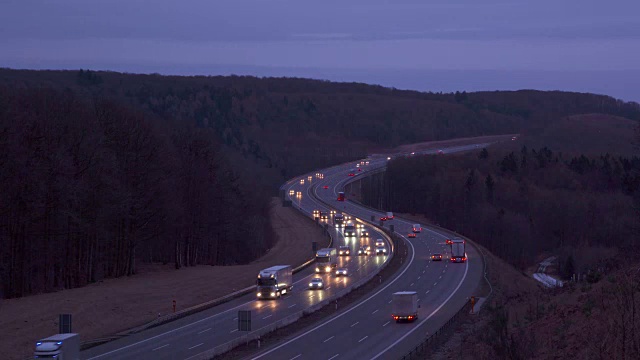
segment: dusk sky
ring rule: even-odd
[[[627,100],[640,101],[640,0],[509,0],[497,1],[475,0],[340,0],[311,1],[301,0],[199,0],[195,1],[139,0],[0,0],[0,67],[43,69],[69,69],[86,68],[133,72],[175,74],[246,74],[262,76],[296,76],[374,83],[401,88],[437,91],[511,89],[529,88],[571,90],[603,93]]]

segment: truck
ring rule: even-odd
[[[337,267],[337,252],[336,248],[324,248],[317,251],[315,259],[316,265],[315,269],[316,273],[331,273],[333,268]]]
[[[261,270],[258,275],[256,283],[257,298],[260,299],[279,298],[283,295],[291,292],[293,286],[292,267],[291,265],[277,265],[279,266],[274,266]]]
[[[334,213],[333,220],[334,224],[338,227],[342,226],[342,225],[344,221],[344,217],[342,214],[338,213],[336,213],[335,215]]]
[[[57,334],[37,341],[34,354],[34,359],[42,359],[47,358],[47,359],[70,360],[80,360],[80,338],[78,333],[65,333],[63,334]]]
[[[451,262],[462,263],[466,261],[465,241],[462,239],[453,239],[450,244],[451,250]]]
[[[345,193],[343,192],[338,192],[337,202],[338,201],[345,201]]]
[[[396,322],[407,321],[412,322],[418,318],[418,302],[417,293],[414,291],[400,291],[392,294],[392,317]]]
[[[413,224],[412,227],[412,231],[415,233],[420,233],[422,230],[422,228],[420,224]]]
[[[355,237],[356,235],[356,229],[355,225],[351,222],[347,222],[344,229],[344,236],[347,237]]]

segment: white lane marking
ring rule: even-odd
[[[229,332],[232,333],[238,331],[238,329],[235,329],[231,331]]]
[[[431,290],[427,290],[425,294],[428,294],[430,291]]]
[[[469,266],[467,261],[465,269],[465,272],[462,279],[454,290],[429,316],[421,321],[418,325],[413,327],[413,328],[400,338],[379,353],[374,357],[370,360],[374,360],[378,358],[395,346],[403,340],[417,329],[428,320],[434,316],[457,292],[466,278],[468,271]]]
[[[414,284],[415,283],[411,283],[410,286],[413,286]]]
[[[405,274],[408,270],[412,264],[415,258],[415,249],[412,243],[408,242],[412,250],[411,259],[407,263],[405,269],[394,279],[388,283],[382,288],[375,293],[370,296],[353,307],[344,312],[337,316],[319,325],[267,351],[253,358],[253,360],[261,358],[287,345],[332,322],[342,317],[366,303],[370,300],[375,297],[379,294],[384,291],[393,284]],[[338,354],[334,355],[338,357]]]
[[[383,327],[389,324],[390,322],[391,321],[387,321],[384,325],[383,323]]]
[[[335,337],[336,336],[332,336],[323,341],[323,343],[325,343],[329,341]]]
[[[165,345],[152,349],[152,351],[155,351],[165,347],[169,346],[169,344],[165,344]]]
[[[298,304],[295,304],[288,306],[288,308],[291,308],[297,305]]]
[[[392,301],[393,300],[389,300],[388,303],[391,303]]]
[[[237,317],[233,319],[234,321],[238,319]]]
[[[439,278],[440,280],[442,277],[442,275],[440,275]]]
[[[422,276],[418,276],[417,280],[418,278],[418,281],[421,277]]]
[[[367,338],[369,337],[367,336],[364,337],[358,341],[359,343],[363,341]]]
[[[335,355],[328,359],[329,360],[331,360],[337,357],[339,354],[335,354]]]
[[[293,360],[298,358],[302,355],[300,354],[297,355],[290,359],[291,360]]]
[[[360,322],[356,322],[349,327],[352,327],[358,324]]]
[[[379,311],[377,308],[376,310],[371,313],[374,314]]]
[[[206,329],[202,331],[198,332],[198,334],[201,334],[210,330],[211,330],[211,328],[207,328],[209,329]]]
[[[190,350],[200,346],[204,344],[202,343],[199,344],[192,347],[187,348]]]
[[[325,290],[326,290],[330,289],[330,285],[329,287],[326,287]]]
[[[265,317],[264,317],[261,319],[266,319],[273,316],[273,314],[269,315]]]

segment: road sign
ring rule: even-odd
[[[72,315],[70,314],[59,314],[59,333],[61,334],[68,333],[72,333]]]
[[[249,310],[241,310],[239,311],[238,312],[238,330],[241,331],[251,331],[251,311]]]

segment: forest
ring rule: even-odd
[[[623,252],[638,253],[637,234],[639,228],[640,182],[640,157],[629,157],[570,155],[554,152],[548,148],[530,149],[524,146],[518,151],[512,151],[509,145],[479,150],[471,154],[449,156],[433,155],[403,157],[390,161],[382,179],[362,180],[362,196],[364,202],[396,211],[423,215],[434,223],[457,231],[475,240],[503,259],[522,270],[534,264],[539,254],[556,250],[565,255],[561,259],[561,274],[568,278],[577,271],[588,271],[607,256],[598,256],[598,248],[616,248]]]
[[[275,239],[268,220],[269,198],[259,194],[257,184],[240,177],[228,162],[213,130],[154,117],[107,100],[85,103],[72,93],[43,89],[17,90],[0,86],[0,200],[0,259],[1,299],[80,286],[106,278],[135,274],[139,261],[174,263],[176,268],[198,264],[222,265],[248,262],[267,250]]]
[[[102,279],[135,274],[140,263],[173,263],[177,268],[201,264],[220,265],[246,263],[262,255],[276,240],[268,220],[270,199],[284,181],[300,173],[356,159],[403,144],[463,137],[517,133],[540,133],[564,117],[576,114],[595,113],[640,121],[640,105],[601,95],[542,91],[424,93],[362,84],[291,78],[259,78],[247,76],[196,76],[190,77],[130,74],[100,71],[40,71],[0,69],[0,187],[0,299],[82,286]],[[527,167],[521,167],[520,152],[513,155],[518,170],[501,173],[488,166],[504,155],[492,154],[475,170],[467,196],[448,199],[465,206],[463,215],[443,200],[437,214],[430,214],[442,224],[472,228],[471,214],[486,206],[493,231],[507,233],[507,219],[517,218],[517,229],[526,235],[522,200],[509,204],[512,188],[520,189],[520,179],[558,168],[568,159],[547,161],[543,172],[534,171],[536,155],[529,150]],[[468,173],[444,166],[439,174],[465,183]],[[532,179],[527,179],[525,194],[551,196]],[[631,198],[621,190],[615,190],[621,205],[610,205],[609,210],[621,211]],[[572,243],[572,235],[555,235],[536,247],[543,249],[552,241]],[[491,173],[496,185],[489,204],[483,181]],[[444,185],[430,196],[445,199],[454,191]],[[503,252],[518,255],[521,262],[526,260],[525,248]],[[603,234],[586,236],[585,241],[602,241]],[[542,204],[530,210],[532,217],[548,205]],[[620,161],[613,158],[607,161],[615,172]],[[631,216],[624,214],[611,220],[618,223]],[[590,211],[590,202],[583,198],[580,203]],[[433,184],[424,183],[419,188],[428,191]],[[455,214],[455,220],[441,221],[449,214]],[[410,211],[427,212],[416,204]],[[576,173],[568,167],[563,173]],[[393,193],[394,200],[403,194]]]

